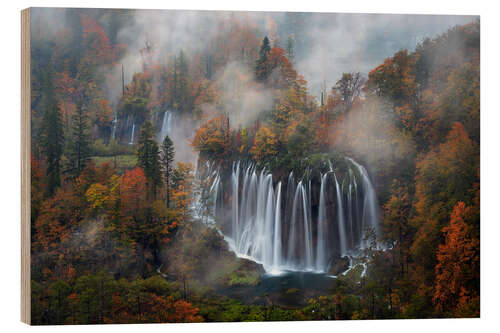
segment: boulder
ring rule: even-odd
[[[332,263],[328,272],[329,275],[333,275],[336,276],[341,274],[346,271],[349,267],[350,262],[348,257],[344,256],[345,257],[338,257],[333,259]]]

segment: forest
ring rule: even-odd
[[[217,16],[210,33],[180,41],[166,32],[163,41],[152,31],[148,40],[137,40],[131,28],[142,14],[132,10],[76,9],[40,9],[32,14],[31,49],[31,319],[36,325],[123,323],[380,319],[480,317],[480,19],[449,27],[437,36],[426,36],[409,49],[395,50],[365,73],[361,69],[342,72],[328,87],[323,77],[308,78],[320,83],[312,86],[298,70],[313,42],[300,33],[311,17],[287,12],[285,20],[207,12],[206,16]],[[52,27],[42,27],[44,17],[61,19]]]

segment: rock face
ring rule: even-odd
[[[336,276],[343,273],[344,272],[349,268],[349,258],[344,256],[345,257],[342,257],[334,258],[330,268],[328,272],[329,275],[333,275]]]
[[[265,273],[263,266],[252,261],[247,259],[241,258],[236,259],[241,263],[238,268],[232,272],[226,275],[224,279],[224,284],[227,286],[245,286],[243,285],[253,286],[257,285],[260,281],[260,276]]]

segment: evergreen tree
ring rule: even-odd
[[[255,74],[257,81],[265,82],[270,74],[270,67],[268,61],[268,56],[271,49],[268,37],[266,36],[263,40],[259,53],[259,57],[256,63]]]
[[[69,173],[75,177],[77,177],[84,168],[90,157],[90,149],[89,126],[89,119],[86,110],[79,100],[75,113],[72,116],[71,140],[69,150],[70,167]]]
[[[175,152],[174,151],[174,147],[172,141],[167,134],[161,146],[161,152],[160,156],[161,166],[164,174],[164,178],[166,187],[166,204],[168,208],[170,205],[170,181],[172,177],[173,164]]]
[[[41,133],[41,150],[47,164],[47,175],[48,181],[46,195],[51,196],[60,185],[61,158],[63,151],[64,137],[62,116],[55,95],[53,85],[53,70],[50,64],[46,71],[44,81],[42,85],[42,110]]]
[[[174,66],[172,82],[171,97],[171,104],[174,109],[178,108],[177,107],[178,97],[178,91],[177,87],[178,85],[177,66],[177,58],[178,57],[174,56],[173,65]]]
[[[138,164],[144,171],[149,189],[148,194],[152,194],[155,200],[158,186],[162,183],[158,144],[154,139],[153,127],[150,121],[146,121],[143,125],[140,131],[137,152]]]
[[[286,49],[286,56],[291,63],[294,63],[295,58],[294,47],[294,35],[292,34],[291,33],[287,40]]]
[[[191,88],[191,82],[189,74],[189,68],[187,60],[185,53],[181,50],[178,58],[177,71],[177,89],[176,89],[178,96],[177,100],[179,109],[184,112],[190,109],[190,104],[191,100],[190,96]]]

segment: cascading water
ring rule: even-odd
[[[342,193],[337,180],[336,174],[334,173],[335,184],[336,188],[337,204],[337,221],[339,237],[340,251],[340,255],[345,255],[347,251],[346,238],[346,234],[344,216],[344,209],[342,199]]]
[[[172,127],[172,123],[173,113],[168,110],[166,110],[164,114],[161,129],[158,138],[158,142],[161,144],[167,135],[171,135]]]
[[[274,228],[273,251],[273,262],[272,266],[273,268],[273,272],[279,271],[281,260],[281,253],[282,249],[281,244],[282,240],[281,239],[282,236],[281,231],[281,182],[279,182],[277,186],[276,192],[275,213]]]
[[[364,196],[362,204],[362,219],[361,230],[363,231],[367,227],[371,228],[375,231],[376,235],[379,235],[379,226],[378,222],[379,218],[378,205],[378,201],[375,190],[373,186],[366,170],[363,166],[359,164],[351,158],[347,158],[359,171],[361,177],[364,190]],[[366,243],[361,245],[366,246]]]
[[[134,142],[135,126],[135,123],[133,123],[131,134],[131,135],[129,143],[131,146]]]
[[[112,122],[113,124],[111,135],[111,140],[115,140],[117,124],[118,121],[117,116],[116,114]]]
[[[326,185],[327,180],[328,172],[321,176],[321,183],[320,192],[318,213],[317,230],[317,242],[316,255],[316,270],[321,271],[326,265],[326,259],[325,255],[326,249],[326,229],[327,231],[326,225],[327,221],[326,212],[325,195],[326,189],[327,183]]]
[[[268,273],[278,273],[284,271],[304,271],[327,272],[332,261],[336,257],[351,255],[366,245],[362,242],[364,230],[368,226],[378,232],[378,205],[375,191],[365,168],[351,159],[347,159],[351,167],[343,172],[336,169],[330,163],[330,170],[320,176],[316,184],[310,178],[297,181],[290,172],[284,191],[280,181],[274,182],[272,173],[265,170],[258,170],[254,164],[250,163],[235,162],[230,172],[229,182],[220,180],[226,176],[208,162],[202,175],[197,172],[197,177],[201,183],[206,183],[194,205],[197,216],[212,216],[201,220],[219,224],[221,231],[231,248],[238,256],[247,258],[262,264]],[[221,195],[226,183],[229,193]],[[361,180],[360,184],[356,183],[358,174]],[[230,214],[224,215],[227,210]]]

